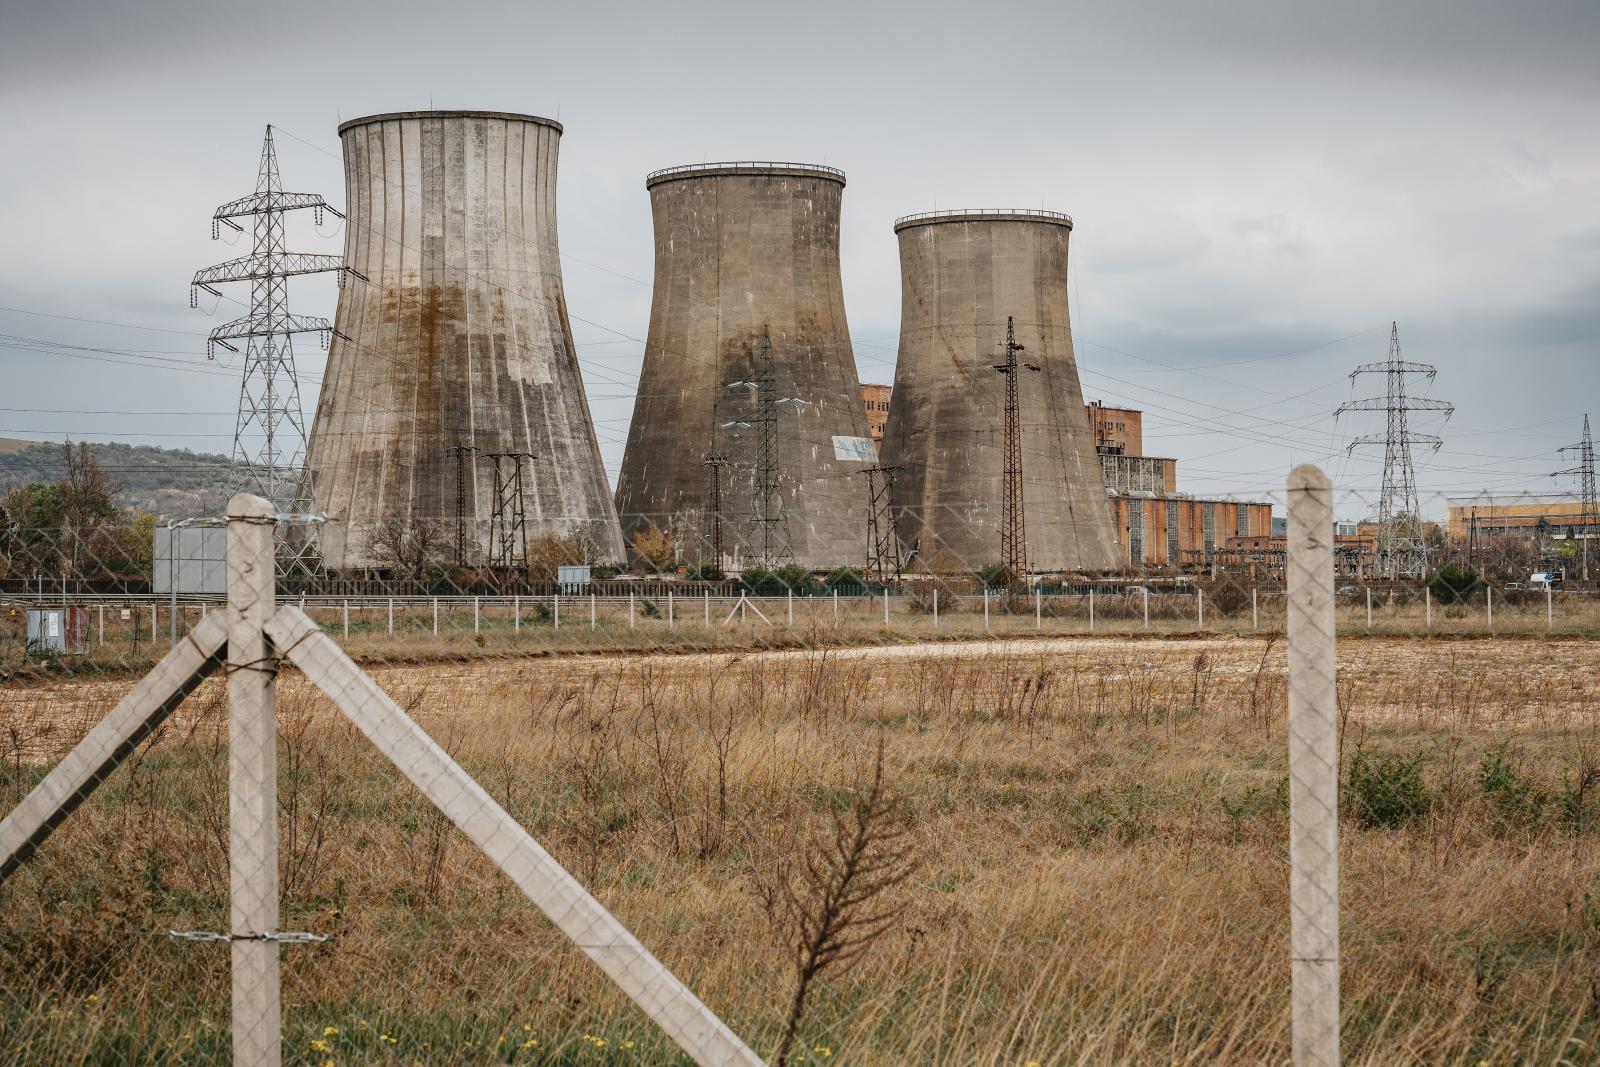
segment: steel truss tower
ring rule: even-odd
[[[469,486],[471,472],[469,459],[480,451],[476,446],[458,443],[446,447],[445,453],[454,460],[455,473],[454,480],[454,507],[456,562],[458,567],[465,568],[468,558],[468,538],[467,534]]]
[[[868,510],[867,565],[868,575],[885,582],[901,578],[903,564],[894,522],[893,500],[893,476],[899,467],[874,466],[859,471],[868,478]]]
[[[1576,453],[1579,459],[1579,466],[1555,473],[1553,477],[1576,476],[1580,481],[1581,509],[1578,527],[1583,581],[1590,579],[1590,542],[1600,536],[1600,504],[1597,500],[1594,445],[1592,439],[1589,416],[1585,414],[1582,437],[1578,443],[1558,449],[1559,454]]]
[[[523,475],[524,461],[534,458],[531,452],[506,451],[485,453],[494,465],[494,511],[491,517],[490,543],[491,547],[490,567],[507,570],[527,568],[526,518]]]
[[[1383,444],[1385,455],[1378,514],[1378,574],[1391,579],[1423,577],[1427,569],[1427,550],[1411,451],[1414,444],[1428,445],[1436,453],[1443,443],[1437,435],[1412,432],[1409,427],[1409,414],[1418,411],[1442,412],[1446,420],[1453,412],[1453,405],[1445,401],[1409,397],[1406,388],[1407,375],[1424,375],[1431,382],[1437,374],[1435,366],[1402,360],[1397,325],[1392,322],[1389,355],[1386,361],[1358,366],[1350,375],[1352,380],[1363,374],[1384,374],[1388,388],[1384,396],[1348,402],[1334,412],[1335,417],[1351,411],[1385,411],[1388,420],[1384,434],[1365,435],[1350,442],[1347,452],[1363,446]]]
[[[754,378],[729,383],[729,389],[753,390],[756,400],[755,409],[741,419],[723,425],[739,429],[756,428],[758,432],[754,478],[750,543],[760,565],[769,567],[794,562],[795,558],[782,493],[778,431],[780,407],[800,407],[806,403],[795,397],[778,397],[775,365],[768,326],[763,325],[761,357]]]
[[[709,503],[710,540],[714,565],[720,569],[724,561],[724,545],[722,521],[722,470],[730,463],[724,455],[712,454],[706,457],[702,464],[710,470]]]
[[[1022,473],[1022,458],[1018,372],[1024,369],[1039,373],[1040,367],[1034,364],[1017,362],[1017,353],[1025,350],[1025,346],[1015,341],[1014,316],[1007,316],[1007,339],[1002,343],[1006,354],[1004,363],[995,364],[994,369],[1006,376],[1003,457],[1004,503],[1001,528],[1001,562],[1009,572],[1011,582],[1022,582],[1027,574],[1027,550]]]
[[[213,215],[212,238],[218,239],[222,225],[243,234],[245,226],[234,220],[249,218],[253,241],[251,254],[197,271],[191,282],[191,307],[197,304],[196,289],[221,296],[215,285],[232,282],[250,282],[251,297],[249,313],[210,331],[207,356],[213,359],[217,345],[238,352],[233,340],[246,342],[233,451],[238,489],[262,495],[281,509],[309,512],[310,493],[303,476],[306,433],[292,346],[293,334],[316,332],[325,345],[333,329],[325,318],[292,314],[287,308],[287,282],[292,276],[333,271],[344,272],[342,256],[286,252],[284,216],[290,211],[310,208],[319,224],[323,213],[345,218],[318,194],[285,192],[281,185],[271,125],[266,127],[255,193],[218,207]]]

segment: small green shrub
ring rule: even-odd
[[[1452,563],[1445,566],[1428,579],[1427,586],[1434,600],[1444,604],[1457,604],[1466,602],[1473,594],[1482,590],[1485,584],[1476,570],[1469,567]]]
[[[1417,821],[1430,809],[1432,799],[1422,779],[1421,767],[1424,757],[1420,754],[1409,757],[1394,753],[1373,757],[1358,749],[1351,760],[1346,779],[1346,806],[1349,816],[1364,828],[1399,829]]]
[[[1511,759],[1507,744],[1485,753],[1480,764],[1478,778],[1481,789],[1491,802],[1504,826],[1523,826],[1537,822],[1551,798],[1533,778],[1521,772]]]

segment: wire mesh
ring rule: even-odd
[[[251,945],[281,959],[281,1055],[285,1062],[689,1063],[683,1048],[595,963],[597,949],[647,955],[761,1058],[774,1056],[793,1025],[789,1063],[1283,1061],[1292,1055],[1287,603],[1281,564],[1258,561],[1039,580],[1019,589],[970,571],[878,584],[853,575],[707,577],[639,572],[569,588],[531,573],[510,580],[442,565],[430,576],[281,581],[276,604],[298,608],[480,791],[471,801],[535,843],[636,940],[573,940],[298,665],[275,665],[277,922]],[[1336,781],[1340,839],[1340,1007],[1346,1059],[1584,1060],[1597,1039],[1591,980],[1600,964],[1599,799],[1600,597],[1572,571],[1554,587],[1531,587],[1537,552],[1446,544],[1426,581],[1381,581],[1336,548],[1332,591],[1338,644]],[[0,888],[0,1030],[29,1063],[220,1060],[236,1041],[230,963],[239,931],[229,907],[228,671],[216,672],[147,734]],[[159,594],[63,552],[57,535],[9,534],[0,618],[0,811],[10,813],[162,657],[226,609],[221,595]],[[816,971],[794,1021],[816,889],[871,784],[880,743],[885,784],[914,865],[869,901],[883,921],[855,958]],[[29,641],[27,612],[62,610],[59,647],[37,615]]]

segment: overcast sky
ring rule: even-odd
[[[195,269],[245,251],[208,240],[211,209],[252,189],[263,126],[276,125],[285,187],[343,199],[336,123],[366,113],[434,107],[516,111],[558,117],[565,125],[559,179],[560,236],[569,306],[608,469],[619,466],[648,320],[653,250],[645,172],[685,162],[756,158],[824,163],[844,168],[843,280],[861,379],[892,382],[900,308],[895,216],[939,207],[1047,207],[1074,216],[1072,310],[1085,396],[1146,410],[1146,452],[1178,457],[1181,491],[1272,498],[1293,462],[1324,461],[1343,490],[1374,495],[1382,457],[1344,459],[1344,441],[1381,428],[1381,416],[1330,418],[1339,402],[1382,391],[1382,378],[1347,379],[1351,367],[1386,356],[1389,320],[1398,320],[1405,356],[1440,368],[1427,394],[1455,402],[1442,453],[1418,462],[1424,498],[1479,490],[1558,489],[1556,447],[1577,440],[1584,411],[1600,416],[1600,5],[1591,0],[1310,3],[859,3],[416,4],[42,3],[8,0],[0,24],[0,374],[0,437],[136,441],[227,453],[238,392],[236,371],[204,359],[203,334],[240,306],[187,308],[187,281]],[[332,317],[335,287],[316,279],[291,285],[294,310]],[[309,422],[324,354],[307,341],[298,346]],[[319,236],[306,218],[291,225],[291,246],[337,253],[338,230]]]

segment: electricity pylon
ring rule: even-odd
[[[464,568],[467,562],[469,540],[467,535],[468,519],[469,474],[469,459],[480,451],[475,445],[457,443],[446,447],[446,454],[455,460],[454,497],[456,566]],[[472,513],[476,519],[475,491]]]
[[[491,517],[490,544],[491,552],[490,567],[505,570],[527,570],[527,544],[523,470],[524,462],[534,457],[530,452],[506,451],[484,453],[494,466],[494,511]]]
[[[285,213],[310,208],[319,224],[324,211],[341,219],[345,216],[317,194],[282,191],[271,125],[266,128],[254,193],[216,208],[211,233],[216,240],[223,225],[243,234],[245,228],[234,220],[250,217],[253,241],[251,254],[197,271],[191,281],[191,306],[196,306],[196,288],[221,296],[215,285],[246,280],[251,285],[250,309],[247,315],[212,329],[208,339],[208,358],[214,358],[217,345],[238,352],[233,340],[246,342],[233,452],[238,489],[260,494],[280,508],[309,511],[305,490],[303,469],[306,433],[292,346],[292,334],[319,332],[325,345],[333,329],[325,318],[292,314],[287,307],[287,279],[293,276],[333,271],[345,271],[342,256],[287,252],[285,248]]]
[[[1022,582],[1028,572],[1023,485],[1018,372],[1024,369],[1039,373],[1039,365],[1018,362],[1017,353],[1025,350],[1025,346],[1015,341],[1014,317],[1008,315],[1006,340],[1002,343],[1006,354],[1004,363],[992,365],[1006,377],[1003,454],[1004,503],[1001,528],[1001,563],[1009,572],[1012,581]]]
[[[794,397],[779,397],[769,329],[764,324],[761,354],[754,378],[729,383],[728,388],[753,391],[756,399],[755,409],[740,419],[724,424],[725,428],[758,429],[750,539],[760,564],[767,567],[795,562],[786,511],[783,505],[778,432],[779,408],[803,406],[806,402]]]
[[[1384,374],[1387,386],[1384,396],[1348,402],[1334,412],[1335,417],[1351,411],[1385,411],[1388,420],[1385,433],[1361,436],[1349,443],[1347,452],[1363,446],[1382,444],[1385,450],[1384,467],[1378,512],[1378,574],[1393,579],[1422,577],[1427,571],[1427,551],[1417,489],[1411,445],[1426,444],[1436,453],[1443,443],[1437,435],[1411,432],[1408,417],[1415,411],[1442,411],[1446,420],[1453,412],[1453,405],[1444,401],[1408,397],[1406,387],[1406,375],[1424,375],[1431,382],[1438,372],[1434,366],[1402,360],[1396,322],[1391,324],[1390,352],[1386,361],[1358,366],[1350,375],[1352,380],[1362,374]]]
[[[868,478],[867,573],[882,582],[896,581],[901,577],[903,564],[895,528],[892,502],[894,473],[902,468],[895,466],[884,467],[880,465],[862,469],[860,473]]]
[[[702,463],[710,472],[709,516],[710,520],[710,539],[714,565],[719,569],[723,566],[724,556],[724,546],[722,522],[722,471],[729,463],[728,459],[720,454],[710,454]]]
[[[1578,443],[1560,448],[1557,453],[1564,455],[1571,451],[1579,456],[1579,466],[1554,473],[1553,477],[1576,476],[1580,482],[1581,508],[1577,532],[1580,542],[1582,577],[1587,582],[1590,576],[1590,542],[1600,535],[1600,505],[1597,501],[1594,449],[1588,414],[1584,418],[1582,438]]]

